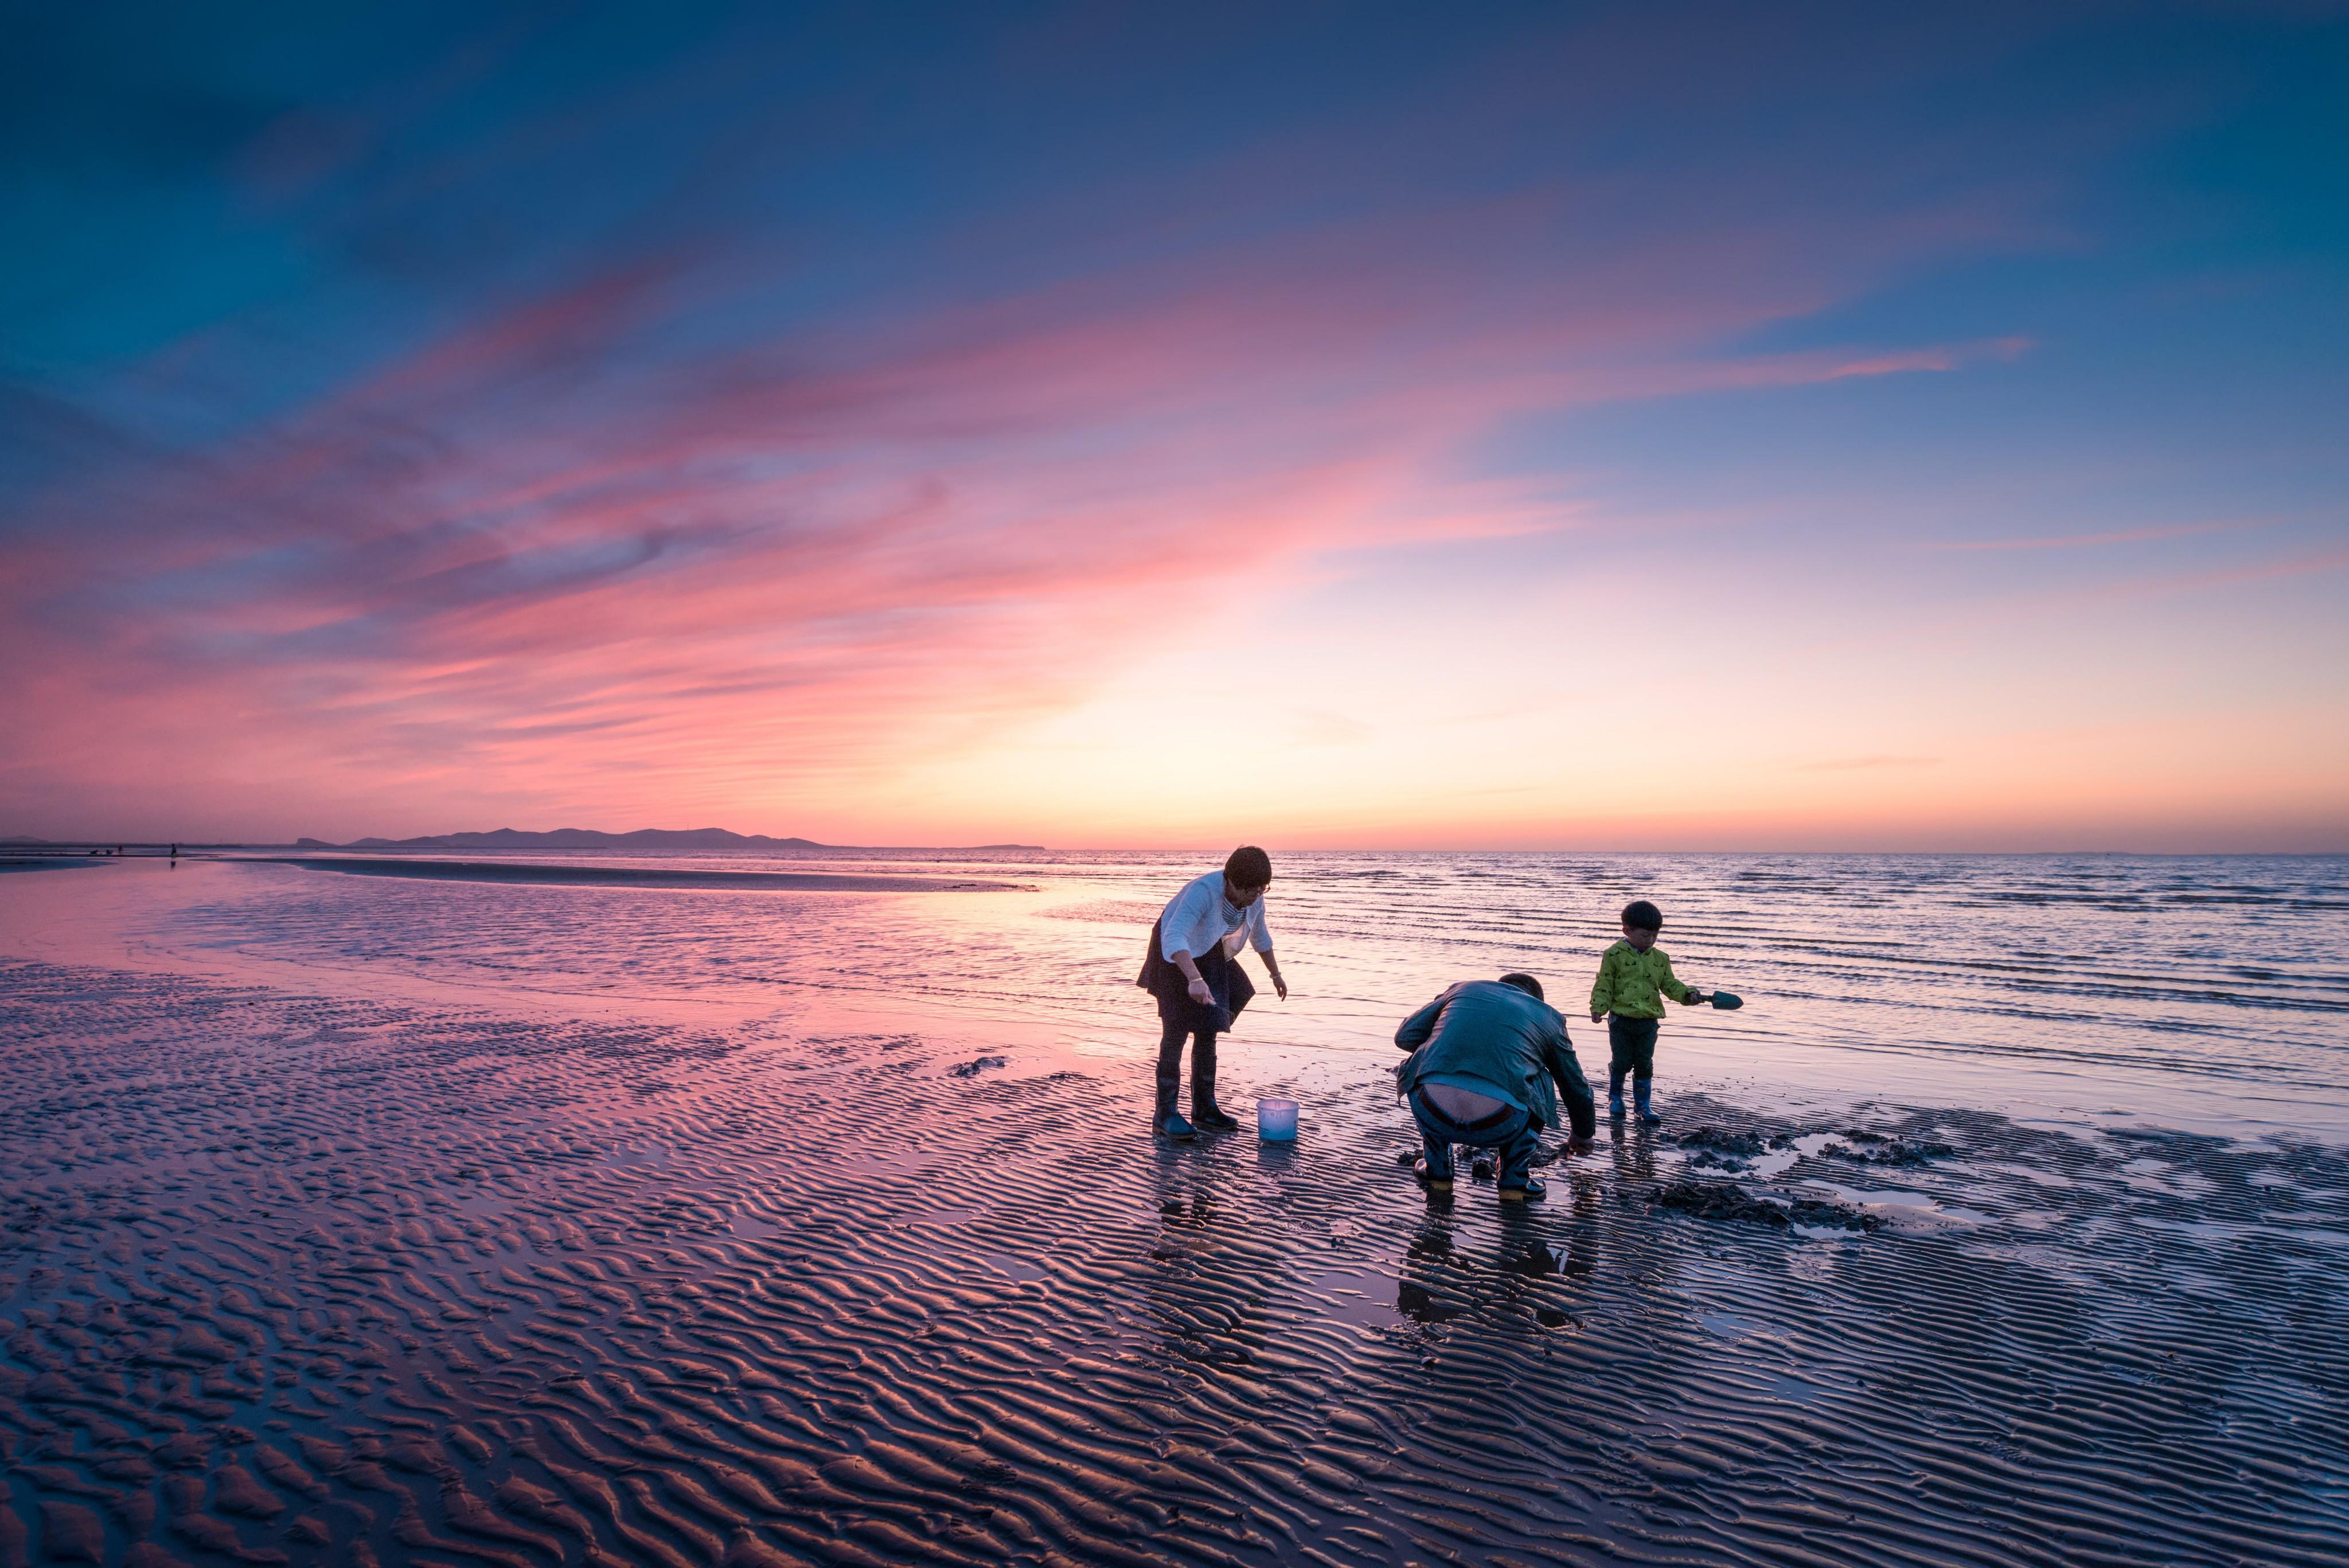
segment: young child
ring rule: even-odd
[[[1662,922],[1658,908],[1641,899],[1626,906],[1621,914],[1623,939],[1603,954],[1589,1002],[1592,1022],[1607,1021],[1609,1035],[1609,1113],[1618,1119],[1624,1115],[1623,1081],[1627,1071],[1633,1075],[1637,1117],[1641,1125],[1655,1126],[1661,1121],[1651,1111],[1651,1096],[1654,1052],[1665,996],[1686,1006],[1705,1002],[1707,995],[1684,985],[1673,974],[1668,955],[1654,944]]]

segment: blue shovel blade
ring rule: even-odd
[[[1718,991],[1710,993],[1710,1000],[1713,1006],[1718,1010],[1733,1011],[1743,1006],[1743,999],[1733,993]]]

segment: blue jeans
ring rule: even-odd
[[[1451,1148],[1454,1144],[1498,1150],[1501,1187],[1521,1186],[1531,1171],[1533,1159],[1539,1147],[1539,1128],[1527,1110],[1508,1106],[1498,1118],[1478,1127],[1456,1122],[1425,1100],[1423,1091],[1413,1090],[1408,1099],[1423,1136],[1425,1155],[1431,1175],[1451,1175]]]

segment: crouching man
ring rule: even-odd
[[[1588,1152],[1596,1128],[1593,1095],[1579,1067],[1561,1015],[1545,1003],[1539,981],[1528,975],[1512,972],[1497,981],[1476,981],[1456,983],[1404,1022],[1395,1035],[1397,1046],[1413,1054],[1397,1071],[1398,1089],[1408,1097],[1423,1137],[1424,1153],[1414,1172],[1432,1191],[1449,1190],[1453,1176],[1451,1150],[1454,1144],[1497,1150],[1500,1198],[1511,1200],[1539,1199],[1547,1188],[1530,1173],[1542,1129],[1558,1124],[1558,1097],[1563,1096],[1571,1126],[1568,1151]]]

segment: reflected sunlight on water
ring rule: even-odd
[[[1570,1023],[1622,903],[1642,896],[1666,909],[1663,942],[1684,979],[1746,996],[1741,1013],[1676,1010],[1664,1035],[1664,1074],[1686,1079],[1860,1098],[1889,1095],[1961,1104],[2023,1098],[2053,1109],[2349,1131],[2349,862],[2337,857],[1966,857],[1283,853],[1269,911],[1296,994],[1285,1008],[1263,998],[1234,1042],[1382,1054],[1398,1018],[1459,976],[1524,968],[1543,976]],[[1149,1028],[1147,1002],[1130,984],[1151,918],[1202,857],[1158,855],[914,857],[878,855],[792,857],[790,868],[1000,877],[1033,890],[913,898],[482,886],[242,867],[152,928],[155,941],[317,965],[579,993],[721,998],[757,1007],[796,993],[855,994],[890,1006],[1041,1023],[1076,1050],[1125,1054]],[[702,868],[777,865],[752,857],[549,857]]]

